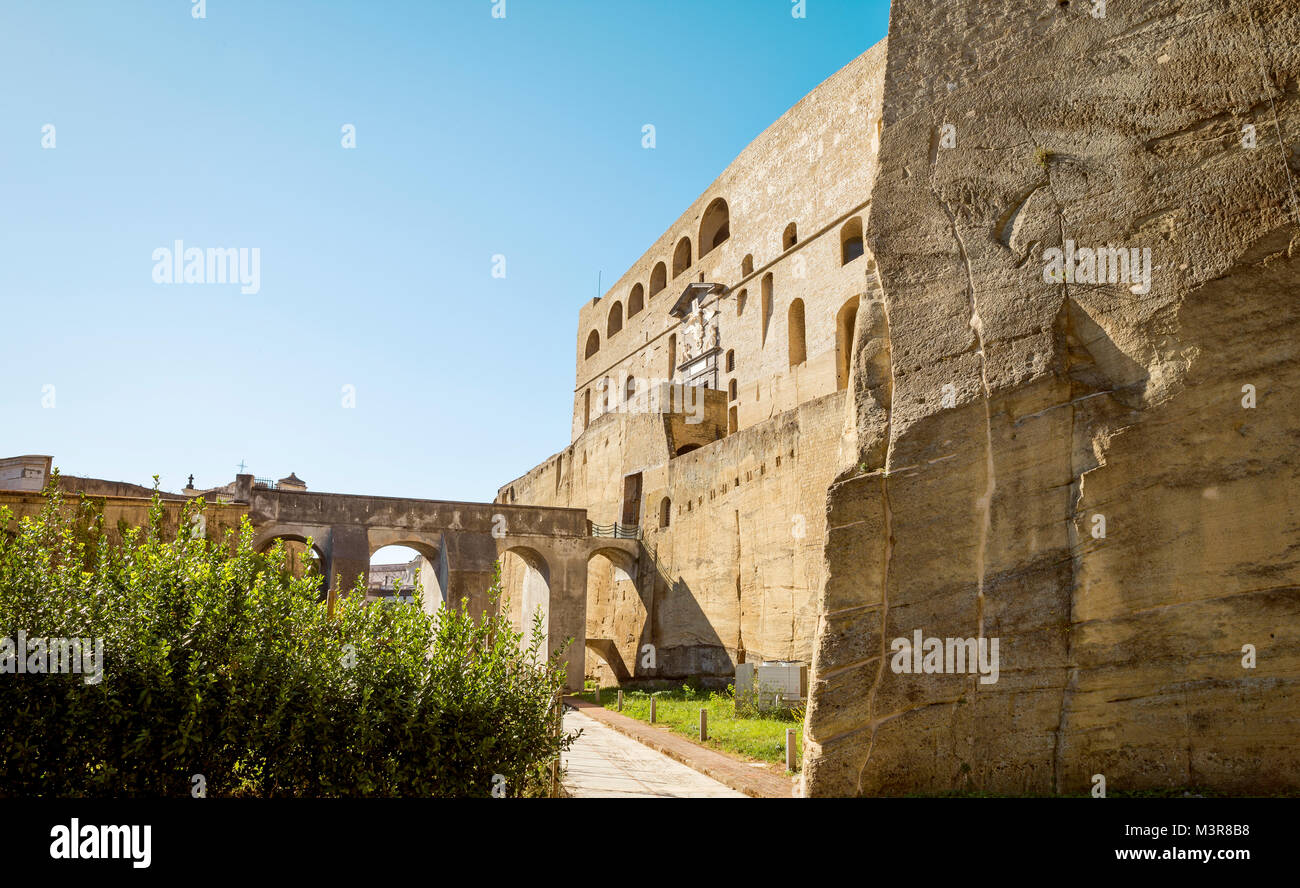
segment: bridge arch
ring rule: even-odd
[[[328,528],[313,528],[296,525],[276,525],[258,530],[254,536],[253,549],[260,554],[267,554],[279,540],[285,543],[285,566],[296,576],[303,576],[301,556],[308,555],[307,571],[317,573],[322,579],[320,590],[322,594],[331,587],[330,568],[331,564],[330,534]]]
[[[429,535],[394,528],[390,529],[372,529],[369,533],[369,554],[372,559],[377,552],[391,546],[400,546],[413,550],[420,556],[419,573],[419,582],[423,590],[422,609],[427,613],[432,613],[447,604],[447,589],[443,588],[438,575],[438,567],[440,562],[442,541]]]
[[[639,544],[632,540],[603,540],[587,554],[586,587],[586,627],[584,676],[594,676],[603,686],[627,681],[635,671],[636,658],[647,624],[648,610],[638,583]]]
[[[523,545],[510,545],[500,552],[501,583],[504,594],[508,597],[509,616],[513,625],[524,633],[524,644],[530,643],[534,617],[540,610],[542,617],[541,630],[546,641],[540,654],[544,658],[549,657],[551,652],[550,636],[551,597],[551,568],[545,556],[534,547]]]

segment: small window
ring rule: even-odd
[[[798,243],[797,226],[795,222],[791,222],[786,228],[783,234],[782,243],[783,250],[788,250],[794,247]]]
[[[624,398],[624,402],[630,402],[636,397],[637,389],[637,382],[634,376],[629,375],[625,383]]]
[[[621,331],[623,324],[623,308],[622,303],[616,301],[611,308],[608,318],[607,327],[607,338],[611,338],[617,333]]]
[[[729,383],[728,392],[729,396],[729,400],[734,401],[737,399],[738,393],[738,385],[737,380],[733,379]]]
[[[649,294],[652,297],[665,288],[667,280],[667,273],[665,264],[659,261],[654,268],[650,277]]]
[[[683,237],[678,243],[674,252],[673,263],[673,277],[675,278],[690,268],[692,264],[692,249],[689,237]]]
[[[585,356],[588,360],[599,351],[600,343],[598,332],[593,329],[588,336],[585,352]]]
[[[754,266],[754,262],[752,254],[747,254],[742,261],[742,277],[747,277],[753,274]]]
[[[704,213],[699,234],[699,248],[701,257],[706,255],[729,238],[729,209],[725,200],[718,198],[711,203]]]
[[[848,386],[851,368],[857,311],[860,297],[854,296],[842,306],[836,317],[836,366],[837,390],[845,390]]]
[[[788,315],[788,325],[787,330],[789,350],[789,366],[793,367],[802,364],[806,361],[806,349],[804,303],[801,299],[795,299],[791,304]]]
[[[629,296],[628,303],[627,316],[629,319],[644,309],[644,287],[638,282],[633,288]]]
[[[865,254],[864,246],[862,222],[860,217],[855,217],[847,222],[841,230],[841,261],[844,266]]]
[[[735,354],[734,349],[727,351],[725,362],[725,372],[729,373],[734,371],[735,363]]]
[[[671,501],[668,497],[664,497],[661,501],[659,512],[659,528],[666,528],[670,526],[671,516]]]
[[[773,310],[774,289],[773,276],[771,272],[764,275],[761,284],[761,345],[765,345],[767,335]]]
[[[741,316],[744,310],[747,298],[747,290],[743,289],[737,294],[736,303],[736,313],[737,317]]]

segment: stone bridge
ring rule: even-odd
[[[366,583],[371,556],[384,546],[401,545],[419,552],[435,568],[433,576],[421,576],[426,601],[456,606],[467,600],[471,613],[478,614],[488,605],[487,595],[496,563],[511,551],[527,564],[522,609],[527,615],[542,607],[547,640],[547,655],[573,639],[566,653],[569,688],[582,687],[586,646],[587,574],[589,559],[599,551],[635,575],[642,545],[637,540],[592,537],[584,509],[459,502],[338,494],[256,486],[252,475],[239,475],[235,483],[234,500],[247,503],[258,550],[269,548],[277,539],[311,543],[321,561],[329,587],[352,588],[358,576]]]

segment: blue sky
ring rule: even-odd
[[[193,19],[190,0],[5,0],[0,21],[0,299],[4,318],[0,360],[0,454],[49,453],[65,472],[146,484],[155,472],[169,490],[229,482],[242,459],[259,478],[296,474],[317,490],[480,501],[569,442],[577,308],[622,274],[753,138],[821,81],[886,35],[886,0],[806,0],[806,19],[792,18],[789,0],[507,0],[505,20],[492,18],[493,0],[302,0],[207,0],[205,20]],[[237,284],[156,284],[152,251],[178,240],[189,246],[259,248],[261,291],[245,295]],[[658,130],[655,150],[641,148],[641,127],[649,122]],[[356,149],[341,147],[343,124],[356,127]],[[491,276],[494,254],[506,256],[506,278]],[[54,124],[55,148],[41,148],[44,125]],[[344,385],[356,386],[355,408],[342,407]]]

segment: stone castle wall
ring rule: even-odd
[[[840,237],[865,224],[875,166],[875,137],[880,120],[883,43],[860,56],[803,99],[745,149],[736,160],[605,294],[579,309],[572,441],[580,438],[588,421],[604,411],[601,384],[608,378],[618,403],[629,374],[639,380],[675,378],[686,336],[669,310],[689,282],[722,283],[729,291],[706,304],[718,313],[719,344],[724,353],[733,352],[734,370],[723,370],[717,388],[725,391],[736,380],[738,430],[843,387],[848,353],[836,354],[838,317],[864,289],[870,257],[843,264]],[[701,257],[699,240],[707,209],[719,199],[727,203],[730,237]],[[790,367],[790,308],[796,299],[804,304],[807,361]],[[674,251],[684,238],[690,241],[691,264],[674,275]],[[668,279],[663,290],[653,293],[654,270],[662,263]],[[787,250],[782,238],[791,222],[796,226],[797,242]],[[644,309],[629,315],[637,287],[644,293]],[[611,313],[623,317],[621,330],[609,337]],[[595,332],[600,348],[588,358],[585,347]],[[765,313],[764,280],[771,282]]]
[[[582,440],[510,485],[519,501],[574,506],[581,501],[595,524],[619,522],[625,472],[632,469],[643,472],[643,531],[646,551],[632,579],[619,561],[598,556],[589,563],[587,636],[613,641],[628,672],[639,677],[731,675],[742,650],[749,659],[811,659],[816,595],[821,582],[825,523],[825,489],[840,467],[845,397],[843,392],[831,394],[671,460],[662,416],[609,414],[595,421]],[[503,565],[504,588],[512,594],[513,614],[518,618],[524,565],[510,561]],[[615,675],[605,658],[593,652],[588,657],[588,673],[609,681]],[[654,643],[658,664],[655,670],[638,669],[640,646]],[[669,524],[660,527],[663,499],[669,499]]]
[[[844,253],[844,240],[865,231],[879,121],[884,44],[859,57],[811,93],[753,142],[607,293],[579,311],[573,441],[568,448],[499,490],[499,501],[585,508],[594,524],[635,523],[644,534],[645,550],[635,569],[599,554],[588,564],[588,673],[610,682],[623,670],[636,677],[731,676],[738,659],[811,659],[816,597],[822,578],[826,488],[854,452],[842,444],[856,305],[875,287],[873,259]],[[719,374],[696,418],[662,400],[657,410],[645,409],[644,383],[680,379],[687,327],[669,311],[691,282],[723,285],[702,306],[716,315]],[[701,231],[718,199],[726,201],[729,237],[699,258]],[[516,558],[502,566],[514,616],[520,617],[526,567]],[[626,478],[640,473],[642,493],[638,513],[627,523],[624,508]],[[792,354],[792,305],[803,310],[803,354]],[[674,252],[683,238],[690,240],[691,262],[673,275]],[[639,652],[646,643],[656,646],[656,667],[644,668]],[[665,264],[664,288],[652,293],[655,267]],[[632,405],[624,402],[628,375],[639,381]],[[782,237],[794,222],[798,240],[787,248]],[[594,330],[601,346],[588,358],[585,348]],[[609,337],[611,311],[623,320],[621,329]],[[645,299],[643,308],[628,315],[637,298]]]

